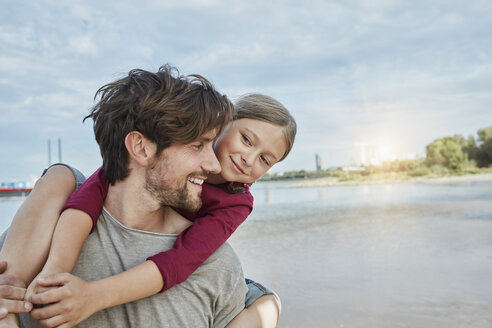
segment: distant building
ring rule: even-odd
[[[391,153],[389,149],[383,146],[368,142],[362,142],[360,143],[356,143],[354,148],[352,152],[353,158],[353,165],[358,166],[368,166],[370,165],[379,166],[386,162],[397,160],[413,160],[425,157],[425,154],[424,156],[412,153],[405,153],[397,155]]]
[[[322,163],[321,158],[318,154],[315,154],[315,159],[316,171],[321,171],[322,167]]]
[[[381,165],[381,157],[377,146],[371,143],[357,143],[353,151],[353,161],[356,166]]]

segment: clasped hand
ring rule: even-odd
[[[26,292],[25,284],[21,281],[12,275],[4,274],[7,267],[7,262],[3,261],[0,264],[0,319],[4,318],[8,313],[18,313],[29,312],[32,308],[32,304],[24,301],[24,297]]]
[[[94,299],[94,295],[91,291],[91,283],[83,280],[69,273],[58,273],[46,275],[40,274],[28,288],[27,295],[27,300],[36,306],[30,313],[34,319],[38,319],[43,326],[65,328],[72,327],[86,319],[96,311]]]
[[[25,286],[21,281],[10,275],[3,274],[7,266],[7,262],[0,262],[0,325],[5,325],[4,319],[8,313],[22,313],[31,311],[30,315],[34,318],[39,320],[42,325],[48,327],[52,327],[65,328],[72,327],[81,322],[97,311],[96,304],[97,291],[92,290],[92,284],[81,279],[69,273],[50,273],[44,270],[36,277],[26,290]],[[34,304],[36,308],[32,309]]]

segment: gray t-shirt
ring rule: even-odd
[[[162,293],[133,302],[113,307],[96,313],[76,327],[216,327],[225,327],[244,307],[245,295],[247,291],[239,259],[229,244],[225,243],[184,282],[173,287]],[[98,280],[122,272],[144,261],[147,257],[172,247],[178,235],[156,233],[133,229],[124,226],[104,209],[99,218],[95,231],[88,237],[83,246],[74,270],[73,274],[87,281]],[[41,327],[38,323],[23,313],[20,317],[21,327]]]

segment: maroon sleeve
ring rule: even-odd
[[[91,230],[91,234],[96,225],[98,218],[102,211],[104,200],[107,195],[109,186],[109,182],[102,167],[101,167],[91,175],[68,199],[61,211],[63,212],[67,208],[77,209],[89,214],[92,219],[93,225]]]
[[[226,241],[241,223],[245,220],[252,210],[253,199],[252,195],[248,192],[241,194],[229,194],[226,189],[203,184],[209,186],[203,189],[202,199],[203,205],[194,221],[194,223],[180,234],[171,249],[148,258],[156,263],[164,280],[164,286],[162,292],[184,281],[212,254]]]

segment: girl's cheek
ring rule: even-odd
[[[217,158],[219,158],[219,162],[220,160],[220,158],[224,152],[223,148],[225,147],[222,147],[221,143],[216,143],[214,148],[214,152]]]

